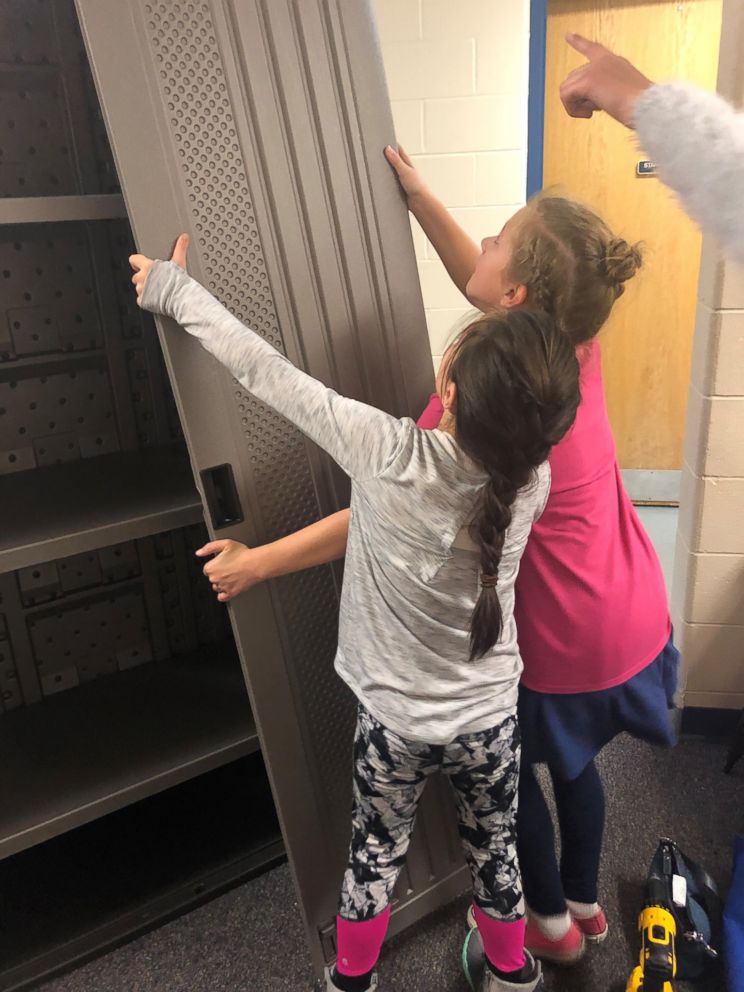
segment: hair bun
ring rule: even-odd
[[[616,285],[619,294],[623,288],[622,284],[634,276],[643,263],[640,243],[631,245],[621,237],[612,237],[607,241],[603,255],[600,259],[600,271],[610,282]]]

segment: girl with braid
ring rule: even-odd
[[[375,968],[387,926],[394,885],[404,862],[419,801],[428,776],[441,769],[453,787],[464,851],[473,877],[475,917],[485,950],[478,963],[478,992],[532,992],[543,988],[540,965],[524,949],[525,916],[516,848],[516,801],[520,758],[516,708],[521,664],[513,614],[515,578],[530,529],[544,508],[551,482],[546,457],[572,425],[579,401],[578,365],[574,348],[552,318],[536,310],[508,309],[480,318],[463,332],[439,374],[438,393],[447,423],[429,431],[358,402],[342,397],[304,373],[235,317],[185,272],[186,236],[180,237],[170,263],[131,256],[140,306],[175,319],[230,371],[247,390],[291,421],[336,460],[352,479],[351,517],[341,602],[336,669],[360,700],[354,752],[354,801],[350,858],[343,881],[337,928],[338,963],[326,974],[327,991],[362,992],[379,988]]]
[[[593,760],[605,744],[623,730],[656,744],[674,743],[668,712],[677,686],[678,654],[673,644],[665,585],[658,558],[623,487],[604,400],[598,334],[626,283],[641,265],[640,250],[615,235],[591,209],[569,199],[540,194],[508,221],[499,236],[484,239],[479,249],[428,189],[406,154],[385,150],[407,196],[409,206],[458,287],[480,310],[530,311],[537,307],[554,318],[580,360],[582,400],[574,427],[551,453],[552,484],[546,510],[532,529],[516,584],[516,616],[520,651],[524,664],[519,703],[522,749],[517,840],[528,914],[526,946],[534,955],[566,964],[580,959],[587,941],[600,942],[608,935],[607,921],[598,901],[598,881],[605,812],[603,788]],[[344,511],[261,549],[226,541],[211,542],[197,553],[216,556],[203,569],[223,602],[257,582],[343,556],[349,511]],[[546,762],[555,794],[561,843],[561,864],[556,861],[552,819],[532,765]],[[435,394],[419,420],[419,427],[437,427],[444,413],[440,397]],[[477,933],[468,939],[471,954],[480,947]]]

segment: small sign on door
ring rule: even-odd
[[[639,177],[654,176],[657,172],[657,168],[656,164],[649,160],[638,160],[636,167],[636,175]]]

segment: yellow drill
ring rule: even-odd
[[[641,935],[642,943],[639,966],[634,969],[629,979],[626,992],[673,992],[672,980],[676,973],[676,958],[675,949],[676,923],[674,917],[664,906],[666,899],[665,887],[661,879],[651,877],[649,881],[647,902],[639,917],[638,926]]]

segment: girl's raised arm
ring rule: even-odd
[[[235,317],[203,287],[187,275],[184,266],[188,237],[179,237],[171,262],[153,261],[141,255],[132,256],[129,261],[136,273],[133,278],[138,294],[138,301],[143,308],[175,319],[230,371],[248,391],[285,417],[328,453],[348,475],[357,480],[373,478],[381,474],[393,461],[410,435],[413,426],[411,421],[401,421],[371,406],[343,397],[294,366],[288,359]]]
[[[446,268],[457,288],[465,295],[465,290],[481,252],[480,248],[457,223],[445,207],[428,188],[406,152],[400,146],[398,152],[388,146],[385,150],[386,158],[393,168],[406,195],[409,209],[415,216]]]

